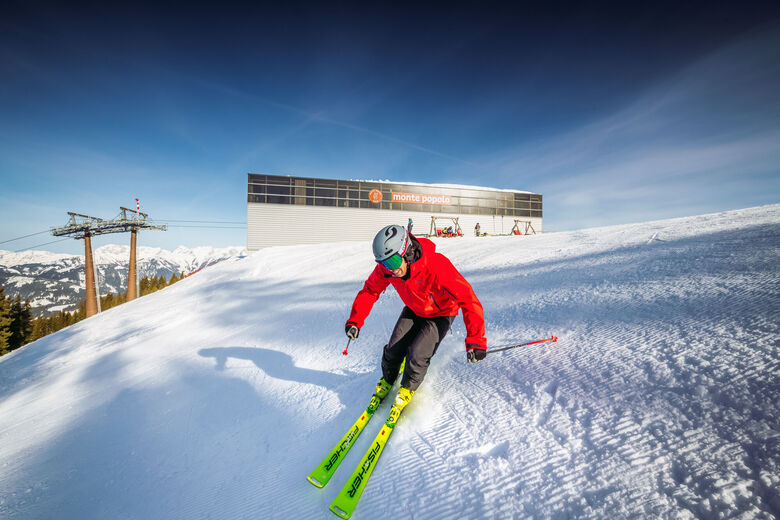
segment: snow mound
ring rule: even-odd
[[[409,405],[374,472],[353,518],[384,518],[391,510],[400,518],[444,519],[569,518],[770,518],[780,516],[780,356],[778,352],[780,301],[780,204],[703,216],[536,236],[442,239],[436,244],[468,278],[484,304],[489,345],[494,347],[557,335],[560,341],[493,354],[480,364],[465,364],[463,322],[459,319],[434,358],[426,380]],[[380,419],[370,423],[328,486],[317,490],[305,478],[367,404],[379,371],[379,356],[402,305],[392,289],[383,295],[345,358],[343,325],[352,300],[373,266],[369,243],[267,248],[241,260],[221,263],[161,291],[100,314],[0,358],[0,518],[333,518],[327,508],[379,428]]]

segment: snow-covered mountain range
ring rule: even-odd
[[[434,239],[437,248],[465,275],[483,304],[488,346],[492,348],[558,335],[558,341],[489,354],[481,363],[466,363],[465,330],[461,316],[441,343],[425,379],[400,418],[351,519],[485,520],[544,519],[780,519],[780,204],[702,216],[530,236]],[[369,241],[267,248],[238,261],[223,262],[153,294],[106,311],[0,357],[0,519],[336,519],[328,508],[378,433],[390,406],[383,403],[326,487],[317,489],[305,479],[365,409],[379,376],[381,352],[403,306],[392,287],[379,298],[346,357],[344,327],[351,304],[375,264]]]
[[[0,284],[4,287],[6,296],[14,297],[18,293],[25,299],[30,299],[34,314],[47,315],[61,310],[72,311],[85,296],[84,281],[84,255],[59,254],[42,251],[29,251],[18,253],[0,250]],[[246,250],[240,247],[218,248],[206,247],[188,248],[181,246],[172,251],[158,248],[137,247],[137,265],[138,279],[147,276],[163,276],[167,279],[173,274],[189,273],[230,258],[239,258],[246,255]],[[93,254],[98,274],[100,295],[126,291],[129,259],[129,246],[117,245],[105,245],[94,250]]]

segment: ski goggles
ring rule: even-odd
[[[403,258],[398,254],[396,253],[385,259],[377,262],[379,263],[389,270],[393,271],[399,269],[403,263]]]

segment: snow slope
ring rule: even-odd
[[[449,519],[582,518],[775,518],[780,516],[780,334],[780,204],[712,215],[536,236],[442,239],[436,244],[470,280],[484,305],[489,345],[494,347],[556,334],[560,341],[490,355],[480,364],[466,364],[461,318],[440,347],[424,383],[408,407],[375,470],[353,518]],[[241,260],[224,262],[161,291],[93,317],[0,358],[0,518],[226,518],[335,518],[327,508],[380,427],[380,419],[371,422],[328,487],[316,489],[304,479],[366,405],[379,374],[380,351],[402,307],[392,288],[380,299],[347,357],[341,355],[345,342],[343,327],[351,302],[373,265],[369,243],[268,248]]]

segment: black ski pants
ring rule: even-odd
[[[392,384],[397,378],[401,364],[405,356],[406,361],[401,385],[415,392],[422,382],[427,371],[431,358],[435,353],[439,344],[445,337],[450,328],[456,316],[426,318],[418,316],[405,306],[402,311],[395,326],[388,343],[384,348],[382,360],[382,366],[383,378]]]

